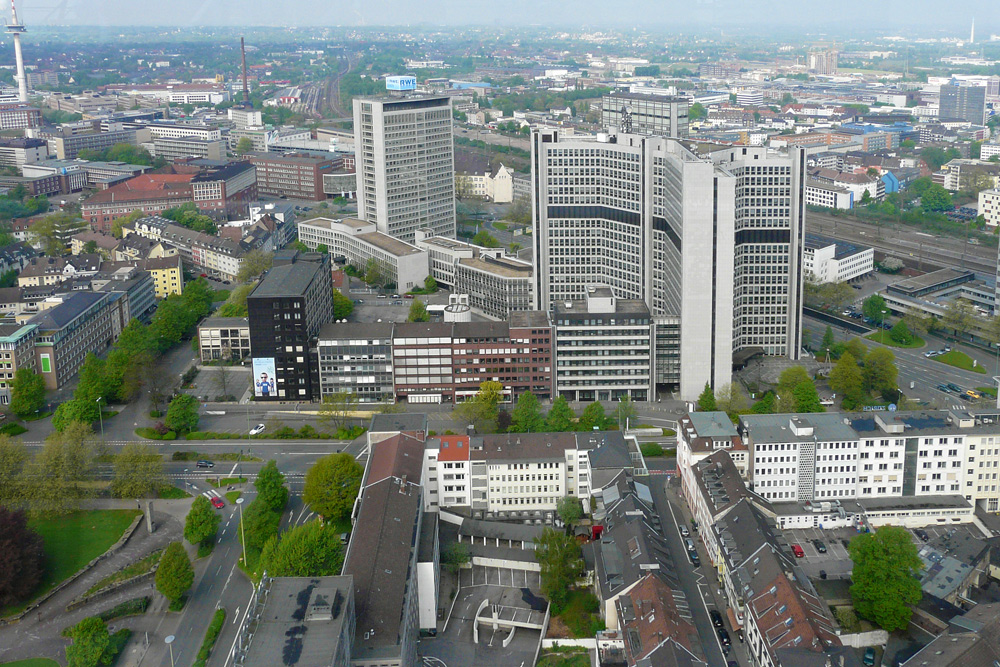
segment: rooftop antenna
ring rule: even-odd
[[[23,103],[28,103],[28,97],[26,79],[20,37],[22,33],[26,32],[26,27],[17,20],[16,11],[14,0],[11,0],[11,20],[6,26],[7,32],[13,35],[16,63],[16,76],[18,87],[19,100]]]
[[[249,109],[251,106],[248,90],[247,67],[246,63],[245,44],[244,39],[241,35],[241,48],[242,70],[243,98],[243,107]]]

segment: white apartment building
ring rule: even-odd
[[[556,303],[582,299],[586,285],[608,284],[618,298],[643,300],[654,318],[667,318],[677,330],[679,363],[657,363],[656,383],[679,386],[681,397],[694,399],[707,382],[718,388],[730,381],[733,354],[748,348],[762,348],[766,353],[797,358],[800,352],[801,266],[804,199],[804,151],[796,148],[784,155],[762,147],[728,147],[618,133],[589,138],[563,137],[557,129],[540,129],[532,134],[535,307],[550,311]]]
[[[806,234],[803,255],[803,268],[806,279],[817,283],[846,282],[874,272],[874,249],[870,247],[860,247],[814,234]]]
[[[321,245],[326,245],[331,255],[344,258],[347,262],[363,272],[370,258],[378,261],[389,283],[394,283],[400,292],[422,286],[428,274],[428,259],[426,251],[377,231],[374,223],[353,219],[315,218],[297,223],[299,239],[312,250]]]
[[[454,508],[470,509],[474,517],[532,521],[538,523],[555,521],[558,501],[566,496],[576,497],[588,504],[593,488],[593,470],[608,451],[625,462],[629,461],[629,446],[620,432],[605,431],[594,433],[553,433],[501,434],[477,436],[440,436],[427,438],[423,458],[424,511]]]
[[[627,397],[634,401],[649,401],[654,397],[652,341],[653,329],[648,309],[641,300],[618,299],[608,286],[588,286],[585,300],[556,303],[554,311],[556,372],[555,391],[571,401],[615,401]]]
[[[847,189],[834,185],[813,180],[809,180],[806,185],[806,205],[848,210],[853,208],[854,198],[854,193]]]
[[[151,123],[147,125],[138,125],[135,127],[145,127],[149,129],[150,135],[153,139],[160,138],[165,138],[174,139],[186,137],[194,137],[203,141],[219,141],[222,139],[221,130],[217,127],[199,125],[175,123]]]
[[[454,143],[452,132],[451,98],[406,94],[395,97],[373,97],[355,98],[353,102],[358,190],[358,214],[360,219],[375,224],[379,232],[412,244],[418,229],[428,227],[440,235],[454,238],[456,226],[455,203]]]
[[[682,490],[692,509],[696,504],[696,482],[693,471],[696,465],[718,451],[728,451],[733,462],[741,477],[746,478],[749,459],[748,451],[731,420],[725,412],[713,411],[709,412],[691,412],[678,420],[677,439],[677,468],[681,478]]]
[[[1000,225],[1000,189],[981,190],[978,197],[978,207],[979,215],[983,216],[987,225],[995,227]]]
[[[1000,143],[983,143],[981,146],[981,150],[980,159],[987,160],[994,156],[1000,156]]]
[[[943,411],[877,412],[860,417],[831,413],[795,415],[742,415],[739,432],[751,455],[747,478],[755,492],[772,503],[829,503],[842,500],[891,500],[926,497],[958,497],[990,512],[1000,509],[1000,417],[997,413]],[[679,439],[678,463],[681,467],[681,444]]]

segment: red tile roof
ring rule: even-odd
[[[438,461],[468,461],[470,457],[470,438],[467,436],[441,436],[437,439],[440,441],[440,448],[438,457]]]

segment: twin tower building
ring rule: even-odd
[[[585,299],[588,285],[609,285],[619,299],[641,300],[648,307],[654,332],[653,371],[655,385],[678,387],[680,396],[692,400],[707,383],[717,389],[731,381],[732,368],[759,353],[798,358],[801,348],[805,190],[805,152],[799,148],[783,154],[763,147],[717,145],[616,130],[593,138],[563,137],[558,129],[541,129],[532,133],[532,194],[536,308],[552,312],[561,303]]]

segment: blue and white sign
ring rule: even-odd
[[[394,76],[390,76],[386,78],[386,90],[403,91],[408,91],[415,90],[416,86],[416,77],[407,75],[398,75]]]

